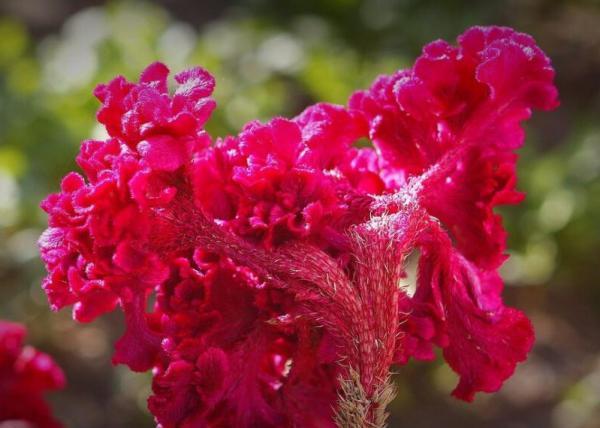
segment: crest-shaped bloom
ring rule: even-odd
[[[503,306],[501,299],[502,282],[496,271],[505,258],[505,233],[499,216],[492,211],[496,205],[518,202],[522,197],[515,189],[515,149],[522,145],[524,138],[521,122],[529,117],[533,108],[550,109],[557,105],[557,92],[552,83],[554,74],[548,59],[529,36],[504,28],[471,28],[460,37],[458,48],[441,41],[428,45],[412,69],[379,78],[370,90],[356,93],[350,101],[350,106],[364,112],[370,123],[369,136],[382,154],[382,168],[390,186],[400,191],[385,203],[403,210],[406,204],[418,203],[420,215],[430,217],[430,225],[418,241],[422,254],[419,266],[419,281],[416,294],[400,308],[412,314],[402,328],[407,329],[404,339],[398,341],[400,363],[411,355],[421,358],[433,357],[426,343],[435,343],[443,347],[446,360],[462,376],[454,395],[470,401],[476,391],[495,391],[512,372],[516,362],[523,361],[533,342],[532,326],[521,312]],[[500,342],[490,338],[503,337]]]
[[[50,356],[29,346],[24,346],[23,342],[26,332],[24,326],[14,323],[0,320],[0,425],[4,422],[10,424],[11,422],[24,424],[37,428],[58,428],[62,426],[53,416],[51,411],[43,396],[46,391],[56,390],[64,387],[65,381],[63,373]]]
[[[74,304],[74,317],[84,323],[119,306],[125,311],[127,324],[123,338],[117,343],[114,362],[127,364],[134,370],[154,369],[153,392],[148,405],[161,427],[277,427],[384,426],[386,402],[391,398],[388,380],[390,364],[433,358],[433,346],[440,346],[448,362],[461,378],[453,394],[469,401],[477,391],[495,392],[526,356],[533,343],[532,325],[520,311],[502,305],[502,283],[497,270],[505,258],[505,233],[494,206],[520,201],[516,186],[514,150],[523,143],[522,123],[534,109],[550,109],[557,105],[551,63],[530,37],[504,28],[471,28],[460,37],[456,47],[440,40],[425,47],[413,68],[378,78],[370,89],[354,93],[347,106],[314,104],[296,118],[247,123],[239,135],[213,140],[202,128],[215,105],[211,95],[215,80],[200,67],[177,75],[175,93],[168,93],[166,66],[153,63],[136,84],[119,77],[95,92],[103,104],[97,118],[108,128],[109,140],[84,142],[78,160],[85,176],[72,173],[63,180],[62,191],[43,202],[50,226],[39,242],[49,273],[43,285],[54,309]],[[416,292],[409,294],[400,286],[408,255],[420,252]],[[367,138],[374,147],[355,148],[354,142]],[[146,314],[147,299],[155,294],[154,307]]]

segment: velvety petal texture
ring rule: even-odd
[[[169,91],[167,67],[157,62],[147,67],[136,84],[119,77],[95,90],[102,104],[97,119],[108,129],[109,139],[83,142],[77,161],[84,174],[71,173],[62,180],[61,191],[42,202],[50,224],[38,242],[48,273],[43,285],[53,310],[72,305],[74,319],[85,323],[118,307],[125,312],[124,336],[116,343],[113,362],[126,364],[135,371],[153,371],[153,392],[148,405],[161,428],[182,427],[333,427],[346,416],[340,414],[352,378],[368,405],[363,416],[370,423],[381,420],[385,403],[379,403],[392,364],[405,364],[411,359],[432,360],[436,345],[460,378],[454,396],[471,401],[477,391],[495,392],[525,358],[533,343],[533,329],[525,314],[502,303],[502,281],[497,272],[504,259],[506,233],[495,206],[518,203],[523,196],[516,191],[515,152],[525,140],[521,124],[536,109],[548,110],[558,106],[551,64],[531,37],[502,27],[474,27],[459,37],[457,47],[440,40],[426,46],[412,68],[377,78],[370,88],[353,94],[347,106],[316,103],[296,117],[249,122],[238,135],[213,139],[203,128],[216,104],[211,97],[215,81],[205,69],[195,68],[176,75],[174,91]],[[410,294],[400,287],[409,254],[419,253],[417,290]]]

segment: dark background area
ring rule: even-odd
[[[504,209],[511,257],[502,269],[507,285],[505,293],[507,302],[524,310],[534,320],[538,342],[530,357],[497,395],[479,395],[473,404],[463,404],[448,396],[457,378],[444,364],[412,364],[398,369],[399,396],[391,406],[391,427],[600,428],[600,1],[536,1],[296,0],[109,2],[93,0],[0,0],[0,317],[27,323],[32,343],[55,356],[67,373],[69,388],[50,397],[56,412],[68,427],[153,427],[145,402],[149,392],[149,376],[110,366],[111,345],[121,332],[119,315],[114,314],[82,326],[72,321],[68,310],[52,315],[39,285],[44,272],[34,243],[46,224],[38,203],[46,194],[57,190],[61,176],[75,168],[74,158],[82,139],[104,135],[93,119],[98,104],[90,93],[95,85],[121,73],[132,79],[149,63],[159,58],[176,71],[193,64],[203,65],[216,76],[218,109],[208,127],[215,136],[235,133],[248,119],[295,115],[307,104],[319,100],[343,103],[354,89],[366,87],[377,75],[410,65],[424,44],[438,38],[453,39],[470,25],[504,24],[532,34],[554,62],[562,105],[556,112],[536,114],[527,127],[528,139],[519,163],[520,188],[528,194],[524,204]]]

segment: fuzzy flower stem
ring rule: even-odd
[[[389,386],[389,370],[396,345],[396,333],[399,317],[397,309],[400,296],[399,281],[402,275],[402,264],[409,242],[399,246],[406,231],[400,220],[407,216],[382,214],[351,230],[348,235],[354,257],[352,275],[346,274],[332,258],[313,246],[301,243],[294,243],[269,251],[257,247],[228,232],[197,210],[190,216],[182,216],[183,211],[160,214],[179,230],[178,239],[189,239],[191,244],[228,257],[238,264],[245,265],[274,286],[292,291],[304,305],[314,322],[327,327],[336,337],[340,349],[344,350],[342,365],[348,367],[346,375],[340,379],[341,387],[339,398],[338,424],[342,427],[383,427],[385,406],[394,395]],[[356,412],[365,414],[357,419]],[[365,423],[357,425],[361,417]]]
[[[360,374],[351,368],[348,373],[348,378],[340,380],[340,393],[335,418],[336,423],[339,428],[385,428],[388,415],[386,408],[396,395],[396,390],[393,384],[389,378],[385,380],[371,397],[367,395],[360,381]]]

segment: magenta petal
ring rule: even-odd
[[[227,356],[223,350],[218,348],[210,348],[203,353],[202,353],[196,362],[198,385],[202,392],[210,396],[210,395],[218,393],[224,385],[228,370],[228,365],[229,365]]]
[[[115,345],[115,352],[112,360],[113,364],[124,364],[130,367],[134,371],[145,371],[151,368],[154,364],[160,348],[161,338],[151,331],[146,323],[144,307],[145,300],[137,296],[133,302],[122,303],[125,314],[126,327],[125,332]]]
[[[155,394],[149,398],[148,403],[149,408],[161,425],[167,428],[177,426],[181,420],[187,417],[195,412],[200,401],[200,397],[196,394],[190,381],[193,377],[194,367],[191,363],[181,360],[177,360],[169,364],[165,372],[160,372],[155,375],[153,381],[153,389]]]
[[[499,390],[505,380],[513,374],[516,364],[525,360],[533,345],[534,339],[533,329],[530,320],[521,312],[512,308],[504,308],[500,313],[495,314],[496,320],[491,322],[480,314],[472,314],[472,309],[462,307],[459,303],[450,309],[448,316],[450,345],[444,349],[444,356],[449,365],[460,375],[460,382],[452,393],[456,397],[466,401],[472,401],[476,392],[494,392]]]
[[[310,160],[325,168],[329,168],[341,160],[345,155],[352,143],[361,137],[365,137],[368,133],[367,124],[363,117],[340,106],[323,103],[319,103],[309,107],[293,120],[300,125],[302,132],[302,137],[308,147],[303,156],[314,158]]]
[[[444,351],[444,356],[449,364],[460,377],[459,383],[452,395],[470,402],[478,391],[495,392],[514,371],[516,364],[525,360],[533,345],[534,335],[531,323],[519,310],[503,306],[500,299],[501,281],[497,273],[479,269],[450,247],[450,242],[437,231],[434,246],[425,245],[420,262],[420,272],[419,285],[423,289],[414,296],[424,302],[424,297],[432,303],[432,307],[438,309],[431,312],[445,338],[439,342]]]
[[[167,79],[169,72],[168,67],[163,64],[159,62],[155,62],[147,67],[141,74],[140,79],[140,83],[149,84],[156,88],[159,92],[163,93],[167,93]]]
[[[139,143],[137,149],[142,157],[152,169],[160,171],[173,171],[180,167],[184,161],[184,148],[181,143],[168,136],[158,136],[156,137],[151,137]]]
[[[211,95],[215,86],[215,79],[208,71],[200,67],[195,67],[179,73],[175,75],[175,79],[180,85],[177,90],[177,95],[180,95],[197,99],[201,99]]]

